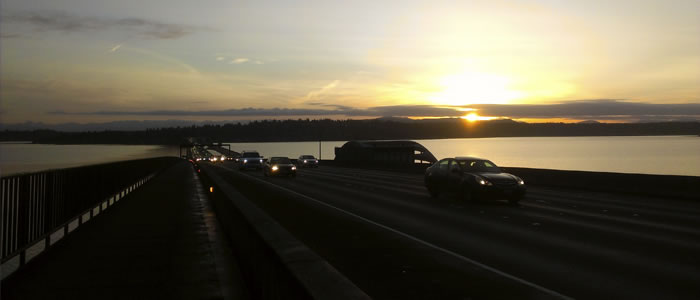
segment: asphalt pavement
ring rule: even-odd
[[[219,164],[219,173],[295,235],[375,299],[536,299],[545,298],[610,299],[698,299],[700,291],[700,202],[531,186],[525,199],[516,208],[503,201],[464,203],[451,199],[449,194],[432,199],[424,188],[422,175],[322,166],[317,169],[300,169],[296,178],[265,178],[260,171],[239,172],[231,163]],[[283,194],[262,187],[254,182],[265,182],[287,190]]]

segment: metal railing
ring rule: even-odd
[[[44,240],[46,250],[51,244],[51,234],[62,229],[64,236],[69,233],[69,224],[77,220],[79,225],[83,223],[83,216],[89,213],[91,218],[98,205],[101,213],[104,203],[108,207],[127,193],[144,183],[162,169],[177,162],[180,158],[168,157],[161,157],[102,164],[2,177],[0,197],[0,255],[3,264],[19,255],[19,266],[24,265],[26,261],[26,249]]]

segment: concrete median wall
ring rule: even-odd
[[[529,185],[560,187],[595,191],[614,192],[654,196],[700,200],[700,177],[692,176],[660,175],[638,174],[580,171],[555,170],[511,167],[505,167],[506,172],[519,176]]]
[[[238,258],[251,295],[253,299],[370,299],[367,295],[327,262],[295,238],[275,221],[219,176],[215,167],[205,165],[201,166],[201,179],[207,188],[214,187],[210,194],[217,217],[231,243]],[[243,175],[233,171],[230,176],[235,176],[237,180],[246,180],[248,184],[260,184]]]
[[[527,185],[555,187],[577,189],[592,191],[610,192],[663,197],[695,200],[700,201],[700,176],[659,175],[603,172],[560,170],[514,167],[502,167],[505,171],[523,178]],[[349,166],[330,160],[322,160],[319,165],[375,169],[420,174],[424,173],[426,166],[416,165],[408,168],[384,167],[376,165],[364,166]]]

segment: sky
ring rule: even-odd
[[[51,124],[70,122],[88,123],[127,120],[235,120],[295,118],[446,117],[470,116],[471,120],[503,118],[537,122],[595,120],[614,122],[700,120],[700,0],[541,1],[374,1],[247,1],[213,0],[191,1],[153,0],[1,0],[0,5],[0,123],[41,122]]]

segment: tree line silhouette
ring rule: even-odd
[[[18,131],[3,131],[0,140],[5,141],[30,141],[36,143],[59,144],[179,144],[184,142],[190,137],[204,138],[218,142],[265,142],[304,141],[389,140],[499,137],[556,136],[614,136],[655,135],[700,135],[700,122],[630,123],[525,123],[508,120],[499,120],[471,122],[461,119],[408,120],[339,120],[323,119],[317,120],[299,119],[297,120],[274,120],[252,121],[248,123],[233,123],[221,125],[211,125],[149,129],[141,131],[109,131],[63,132],[48,130]]]

